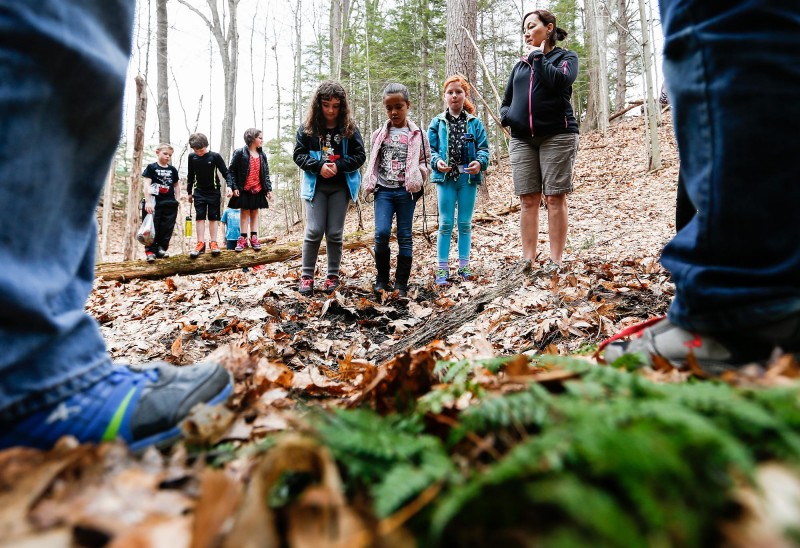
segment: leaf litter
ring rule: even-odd
[[[639,120],[624,120],[605,136],[583,134],[575,172],[575,191],[570,197],[570,230],[564,267],[550,275],[531,276],[519,287],[489,303],[476,318],[424,347],[404,350],[380,365],[373,358],[427,323],[497,284],[496,275],[521,257],[517,215],[494,214],[473,233],[473,268],[480,278],[439,290],[433,283],[435,248],[424,238],[415,236],[415,266],[409,299],[371,293],[374,264],[371,254],[359,249],[345,251],[342,264],[343,288],[331,296],[302,297],[295,291],[300,267],[295,260],[248,272],[237,271],[124,283],[97,280],[86,307],[100,324],[114,360],[131,363],[161,360],[183,366],[202,360],[218,361],[232,373],[236,389],[227,407],[197,406],[182,426],[187,438],[166,455],[153,450],[133,456],[122,445],[77,446],[67,438],[49,453],[15,448],[0,453],[0,535],[6,542],[53,541],[53,545],[220,546],[415,546],[404,524],[431,503],[443,485],[435,482],[393,515],[380,521],[360,497],[347,495],[336,459],[314,435],[313,415],[366,407],[388,416],[422,404],[432,421],[448,428],[458,426],[457,415],[493,394],[517,393],[534,383],[560,392],[580,375],[570,370],[529,361],[531,356],[587,354],[602,340],[635,323],[665,313],[675,289],[657,258],[673,232],[677,157],[670,123],[661,128],[664,168],[654,173],[644,173],[643,130]],[[737,493],[750,517],[724,526],[729,538],[774,540],[774,527],[764,526],[764,505],[780,504],[786,516],[787,498],[762,502],[745,483]],[[732,385],[792,386],[800,371],[795,359],[780,355],[768,371],[749,369],[722,379]],[[488,198],[479,198],[478,213],[514,204],[507,157],[488,177]],[[684,383],[695,374],[657,363],[639,373],[656,383]],[[469,376],[446,376],[436,364],[471,362],[512,355],[502,367],[467,365]],[[471,432],[470,460],[497,453],[504,444]],[[796,472],[781,468],[762,470],[768,481],[798,485]],[[542,259],[547,257],[547,227],[543,213],[539,248]]]

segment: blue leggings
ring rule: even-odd
[[[437,247],[438,263],[448,263],[456,206],[458,210],[457,224],[458,228],[458,257],[461,262],[465,262],[469,260],[471,244],[471,234],[472,220],[477,192],[477,184],[469,184],[469,175],[463,174],[455,180],[448,178],[443,182],[437,184],[437,189],[439,209],[439,231],[437,241]]]

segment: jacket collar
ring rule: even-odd
[[[411,134],[421,130],[410,118],[406,118],[407,125]],[[387,120],[383,126],[383,130],[388,133],[390,126],[391,121]]]
[[[443,111],[443,112],[436,116],[436,118],[442,120],[446,121],[446,118],[447,110]],[[472,119],[476,118],[476,116],[472,114],[465,110],[463,110],[467,117],[468,122]]]

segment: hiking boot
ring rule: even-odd
[[[440,268],[436,270],[435,277],[435,281],[436,285],[441,286],[446,286],[450,285],[449,278],[449,270]]]
[[[213,405],[225,402],[233,390],[232,379],[227,370],[213,362],[177,367],[162,362],[142,368],[119,365],[107,376],[83,391],[15,421],[0,423],[0,449],[16,446],[50,449],[62,436],[71,435],[81,442],[96,443],[120,438],[128,444],[131,450],[137,451],[151,445],[162,447],[169,446],[181,436],[180,424],[198,402]]]
[[[477,279],[477,275],[471,271],[470,267],[467,265],[457,269],[457,275],[464,281],[473,281]]]
[[[217,242],[215,241],[210,241],[209,244],[209,248],[212,255],[212,256],[216,257],[220,255],[221,251]]]
[[[556,272],[560,272],[561,265],[549,259],[548,263],[541,267],[541,270],[544,274],[551,275]]]
[[[389,281],[390,263],[390,254],[388,250],[384,250],[382,251],[375,251],[376,271],[376,280],[373,286],[373,293],[378,294],[382,291],[392,291]]]
[[[152,263],[156,260],[156,256],[154,252],[150,251],[146,251],[146,260],[148,263]]]
[[[298,290],[301,295],[305,296],[309,296],[313,294],[314,288],[314,282],[312,277],[308,276],[302,276]]]
[[[199,255],[205,253],[205,242],[198,241],[196,245],[194,250],[192,250],[189,254],[190,258],[195,259],[199,257]]]
[[[233,249],[237,252],[240,252],[244,250],[248,245],[248,241],[244,236],[241,236],[237,239],[237,243],[235,248]]]
[[[160,247],[158,247],[156,251],[156,254],[157,258],[164,258],[169,257],[169,256],[166,250]]]
[[[262,247],[256,235],[253,235],[250,240],[251,246],[254,251],[260,251]]]
[[[326,279],[324,284],[323,291],[327,294],[331,294],[337,290],[340,285],[340,281],[339,276],[333,275],[328,275]]]
[[[610,363],[625,355],[638,354],[650,365],[666,362],[678,369],[695,369],[696,365],[705,372],[714,375],[749,364],[767,365],[775,347],[779,346],[786,351],[796,351],[800,349],[800,314],[786,320],[748,331],[713,334],[702,334],[690,331],[673,324],[667,318],[657,318],[629,327],[601,344],[594,356],[602,355],[602,361]],[[630,335],[630,341],[619,340]]]
[[[397,266],[395,274],[395,287],[400,297],[408,297],[408,282],[410,275],[412,264],[412,257],[400,255],[397,258]]]

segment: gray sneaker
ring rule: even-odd
[[[693,369],[694,364],[709,374],[715,375],[750,364],[767,365],[775,347],[779,346],[786,351],[797,351],[800,315],[774,324],[746,332],[738,332],[713,334],[702,334],[690,331],[673,324],[667,318],[655,318],[629,328],[601,344],[595,356],[602,354],[602,361],[611,363],[625,355],[638,354],[650,365],[662,360],[679,369]],[[618,340],[627,336],[632,336],[628,341]]]

